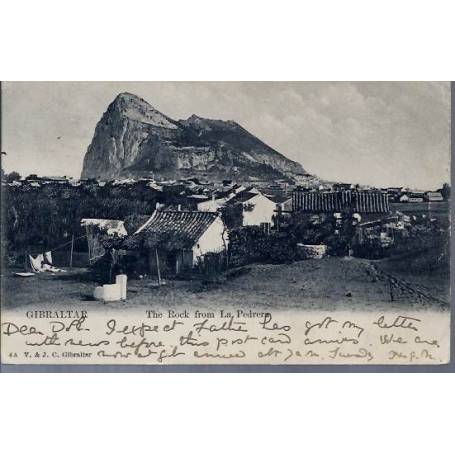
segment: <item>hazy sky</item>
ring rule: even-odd
[[[68,175],[79,177],[85,152],[90,143],[98,120],[118,93],[128,91],[143,98],[160,111],[176,120],[193,115],[235,121],[284,155],[301,163],[306,170],[326,179],[371,184],[378,186],[401,185],[422,189],[440,187],[444,181],[449,181],[450,153],[450,84],[442,82],[361,83],[345,82],[282,82],[278,83],[260,82],[187,82],[87,82],[13,83],[2,83],[2,119],[3,149],[2,164],[7,173],[15,169],[22,175],[33,173],[41,175]]]

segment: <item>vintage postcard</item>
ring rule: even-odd
[[[450,362],[450,231],[451,87],[449,82],[4,82],[1,87],[1,360],[2,364],[157,365],[438,365]]]

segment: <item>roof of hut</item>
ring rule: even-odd
[[[120,220],[98,219],[81,219],[81,225],[86,227],[91,226],[96,227],[99,231],[108,235],[116,235],[121,237],[127,235],[127,232],[124,226],[124,222]]]
[[[125,241],[123,247],[128,248],[138,248],[144,245],[147,247],[153,247],[159,244],[163,247],[169,249],[179,249],[191,247],[196,243],[214,221],[219,217],[219,213],[210,212],[188,211],[164,211],[156,210],[146,223],[139,228],[136,232]]]
[[[387,193],[379,191],[323,191],[311,192],[296,190],[293,193],[293,211],[300,211],[317,213],[350,211],[364,214],[375,213],[389,213],[389,207]]]

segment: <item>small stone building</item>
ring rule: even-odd
[[[93,264],[106,253],[106,250],[102,240],[108,237],[113,239],[117,238],[120,239],[127,236],[127,232],[124,226],[124,222],[119,220],[95,219],[81,219],[81,226],[85,227],[87,239],[88,248],[89,264]]]
[[[156,210],[146,223],[141,227],[123,243],[122,248],[128,250],[136,250],[147,257],[148,268],[150,273],[156,273],[159,264],[160,273],[164,276],[177,275],[194,267],[209,253],[221,253],[227,251],[228,241],[227,231],[219,214],[211,212],[187,211],[166,211]]]

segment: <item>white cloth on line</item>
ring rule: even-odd
[[[51,254],[52,253],[48,252],[43,254],[39,254],[35,259],[30,254],[29,257],[30,265],[33,271],[37,273],[49,271],[50,272],[64,272],[64,270],[52,266],[52,259]],[[49,254],[51,259],[50,264],[45,262],[45,256]],[[49,259],[46,260],[49,261]]]
[[[44,257],[48,264],[52,265],[52,255],[51,251],[49,251],[44,253]]]
[[[34,257],[30,255],[29,256],[30,265],[33,271],[38,273],[39,272],[42,270],[42,266],[44,259],[44,258],[43,254],[39,254],[36,258],[32,258]]]

